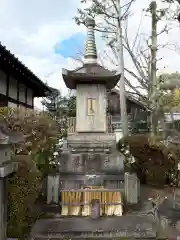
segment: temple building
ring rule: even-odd
[[[15,107],[22,106],[26,108],[34,109],[34,97],[43,97],[51,90],[32,72],[19,60],[9,51],[0,43],[0,107]]]
[[[120,105],[120,94],[118,89],[113,89],[108,93],[107,100],[108,104],[108,108],[107,110],[110,115],[111,115],[112,129],[116,136],[116,141],[119,141],[123,135],[122,130],[121,120]],[[127,114],[128,116],[129,130],[131,133],[132,124],[135,119],[143,120],[146,116],[148,111],[146,105],[141,102],[134,97],[127,93],[126,94]]]

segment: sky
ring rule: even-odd
[[[82,26],[77,26],[72,18],[77,14],[77,8],[81,6],[80,0],[68,0],[64,1],[60,0],[33,0],[29,1],[19,0],[0,0],[0,42],[4,45],[14,54],[44,82],[47,82],[49,86],[60,89],[64,95],[68,93],[68,89],[66,88],[61,75],[62,68],[66,68],[71,69],[75,68],[77,63],[71,57],[77,55],[84,50],[85,32],[85,28]],[[180,65],[179,63],[180,55],[169,50],[165,49],[159,53],[163,59],[158,66],[160,72],[167,71],[171,72],[176,71],[180,71]],[[133,14],[130,18],[129,23],[129,33],[131,40],[136,33],[141,16],[142,9],[148,6],[149,0],[137,0],[132,9]],[[176,26],[172,32],[166,36],[161,37],[160,42],[170,41],[178,43],[180,35],[180,28],[176,23]],[[142,23],[141,30],[144,34],[148,34],[151,26],[148,18],[144,18]],[[98,52],[103,57],[104,45],[100,37],[97,33],[97,44]],[[133,67],[127,55],[125,57],[125,64]],[[35,105],[39,106],[40,100],[36,100]]]

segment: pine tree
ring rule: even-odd
[[[47,96],[45,97],[47,98],[43,98],[42,103],[41,101],[42,105],[46,108],[46,111],[50,112],[48,113],[53,113],[55,112],[57,108],[57,104],[61,99],[62,97],[60,91],[54,88],[51,88],[51,94]]]
[[[62,96],[61,92],[59,90],[52,88],[51,95],[50,95],[43,99],[42,104],[46,109],[45,110],[49,112],[52,115],[58,118],[65,117],[75,117],[76,113],[76,97],[74,96],[66,97],[68,96]]]

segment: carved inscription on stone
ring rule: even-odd
[[[83,160],[80,154],[76,154],[72,155],[72,170],[73,172],[82,173],[84,168]]]
[[[102,170],[101,167],[101,155],[99,154],[84,154],[85,162],[85,172],[88,173],[96,173],[101,171]]]
[[[105,154],[104,157],[104,167],[106,170],[109,166],[110,161],[109,156],[110,155]]]
[[[94,98],[88,98],[87,101],[87,114],[90,115],[95,115],[96,111],[96,99]]]
[[[65,173],[68,169],[67,168],[70,156],[69,153],[64,153],[60,156],[59,161],[59,170],[60,172],[64,172],[65,170]]]

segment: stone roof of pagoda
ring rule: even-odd
[[[87,18],[86,22],[87,32],[87,38],[85,48],[84,59],[84,63],[82,66],[70,71],[71,70],[64,69],[62,70],[62,74],[64,81],[66,85],[69,89],[76,89],[77,84],[83,84],[81,83],[88,84],[105,84],[108,89],[111,89],[115,87],[118,82],[120,78],[120,74],[109,70],[100,65],[97,60],[97,54],[94,31],[95,23],[94,19]]]

